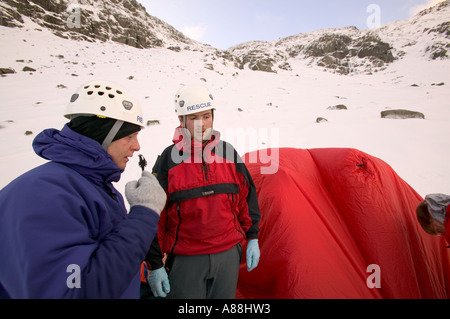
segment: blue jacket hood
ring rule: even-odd
[[[37,155],[45,159],[64,164],[96,183],[107,183],[119,181],[122,172],[114,162],[111,157],[101,146],[97,141],[82,135],[70,129],[66,123],[61,131],[54,129],[47,129],[37,135],[33,142],[33,148]]]

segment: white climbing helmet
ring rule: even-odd
[[[89,82],[80,87],[72,96],[69,103],[66,108],[64,116],[69,119],[79,116],[94,115],[101,117],[105,117],[131,123],[139,126],[144,127],[142,110],[139,102],[127,92],[127,90],[115,83],[108,81],[100,81],[98,80]]]
[[[178,116],[184,116],[201,112],[208,110],[215,110],[215,105],[213,97],[209,90],[202,86],[196,85],[187,85],[189,86],[184,86],[179,89],[175,96],[175,111]]]

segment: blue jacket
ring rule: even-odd
[[[128,215],[121,195],[111,184],[119,180],[122,172],[98,142],[74,132],[66,125],[62,130],[48,129],[36,136],[32,146],[38,155],[50,161],[20,176],[0,191],[0,297],[7,298],[140,298],[140,266],[157,231],[158,213],[142,206],[133,206]]]

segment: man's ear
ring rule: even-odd
[[[185,127],[183,117],[182,116],[178,116],[179,122],[180,122],[180,126],[184,128]]]

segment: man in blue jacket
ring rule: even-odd
[[[71,98],[64,115],[71,120],[61,130],[47,129],[37,135],[33,142],[34,151],[49,162],[31,170],[20,176],[0,191],[0,298],[139,298],[140,286],[140,266],[156,233],[160,213],[166,202],[166,194],[153,175],[145,170],[140,179],[126,184],[125,195],[130,205],[130,211],[127,215],[124,199],[111,183],[118,181],[130,158],[140,147],[137,136],[143,125],[142,111],[138,101],[116,84],[103,81],[94,81],[83,85]]]

